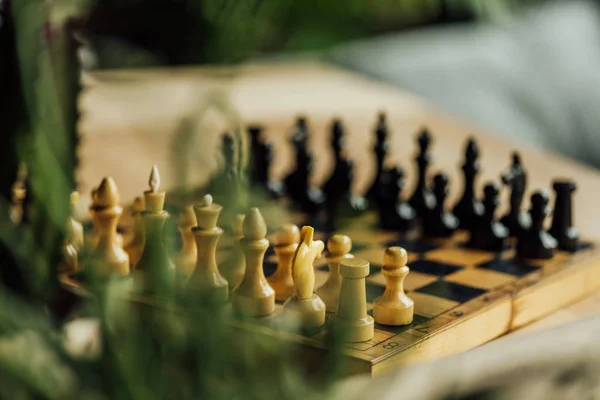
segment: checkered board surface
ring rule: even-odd
[[[500,253],[493,253],[465,248],[467,234],[461,231],[451,238],[442,240],[407,239],[394,232],[377,230],[374,213],[367,213],[335,232],[348,235],[352,239],[353,245],[351,253],[370,262],[370,273],[366,280],[368,311],[372,316],[373,301],[385,291],[385,279],[381,272],[384,250],[390,246],[401,246],[407,250],[410,271],[405,281],[405,290],[415,303],[414,321],[411,325],[395,327],[375,324],[375,337],[367,342],[347,344],[346,354],[369,365],[368,370],[372,370],[379,362],[399,361],[404,353],[428,341],[435,342],[436,336],[445,334],[463,323],[474,322],[467,329],[478,331],[489,329],[484,317],[480,325],[476,321],[488,311],[490,316],[500,325],[496,328],[490,328],[489,338],[485,333],[478,335],[469,343],[462,343],[457,347],[451,338],[447,344],[436,343],[431,349],[437,354],[426,354],[425,358],[435,357],[474,347],[511,330],[510,311],[514,306],[510,303],[518,293],[561,274],[568,276],[570,270],[577,271],[579,264],[588,264],[591,258],[595,264],[600,264],[600,254],[591,243],[582,244],[575,254],[560,252],[551,260],[519,260],[514,257],[514,250],[510,249]],[[327,327],[317,333],[286,336],[306,345],[323,348]],[[315,262],[316,287],[322,285],[328,277],[327,260],[323,257]],[[266,276],[272,275],[277,266],[277,260],[271,246],[265,255],[264,270]],[[326,241],[330,234],[319,231],[319,223],[305,223],[316,228],[315,239]],[[291,221],[302,226],[305,219],[298,214],[292,214]],[[270,233],[284,220],[273,225],[266,214]],[[554,311],[549,303],[542,315]],[[229,246],[225,245],[220,252],[223,256],[228,252]],[[265,318],[265,325],[271,325],[267,322],[277,316]],[[281,312],[282,305],[278,304],[275,312]],[[532,315],[532,320],[541,316]],[[274,329],[270,334],[279,334]]]

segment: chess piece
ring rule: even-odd
[[[243,214],[237,214],[232,224],[231,236],[233,244],[232,250],[228,259],[222,263],[219,269],[222,275],[228,283],[230,293],[240,284],[244,276],[246,263],[245,262],[244,253],[240,243],[243,238],[243,226],[245,215]]]
[[[274,199],[282,197],[284,193],[284,187],[283,182],[271,178],[269,175],[273,157],[272,152],[272,144],[264,139],[262,132],[262,128],[254,126],[248,129],[251,139],[251,147],[252,151],[251,160],[251,181],[266,191]]]
[[[423,218],[435,208],[436,204],[436,199],[427,186],[427,171],[431,158],[429,150],[431,139],[431,137],[427,129],[423,129],[418,137],[419,149],[419,155],[415,158],[418,168],[418,181],[414,192],[409,201],[409,203],[415,210],[418,216]]]
[[[329,273],[327,281],[321,287],[316,290],[316,294],[322,299],[326,306],[326,311],[334,313],[337,311],[341,287],[342,278],[339,272],[340,261],[345,259],[355,257],[350,253],[352,246],[352,242],[349,236],[339,234],[335,234],[328,240],[327,245],[328,253],[326,257],[329,268]]]
[[[62,274],[72,274],[78,271],[79,267],[78,258],[78,251],[75,244],[79,238],[76,230],[76,225],[68,222],[62,249],[62,258],[59,264],[58,272]]]
[[[197,221],[197,226],[193,227],[192,230],[194,236],[197,249],[197,262],[192,274],[188,283],[190,287],[197,291],[202,300],[212,303],[225,303],[229,297],[228,286],[228,282],[223,278],[218,269],[216,259],[217,243],[223,232],[223,230],[217,226],[217,221],[223,208],[221,205],[214,203],[211,195],[205,195],[202,202],[195,204],[193,208]]]
[[[124,249],[129,256],[132,269],[134,269],[138,263],[143,251],[145,242],[143,218],[142,215],[145,209],[144,197],[137,196],[134,200],[131,211],[132,225],[132,237]]]
[[[265,238],[267,231],[266,224],[263,217],[258,208],[252,208],[246,216],[244,221],[243,228],[244,237],[240,242],[244,252],[246,263],[246,270],[242,281],[238,287],[234,290],[232,297],[232,304],[234,311],[245,316],[256,317],[265,316],[273,313],[275,304],[275,292],[268,283],[264,275],[263,265],[264,255],[270,243]]]
[[[157,166],[153,165],[149,180],[149,190],[144,192],[144,197],[146,208],[142,215],[145,241],[142,253],[134,271],[134,279],[142,292],[159,296],[170,296],[174,287],[175,277],[175,269],[167,254],[164,244],[163,233],[165,223],[169,217],[169,213],[164,210],[165,192],[160,190],[160,178]]]
[[[424,218],[423,229],[425,235],[432,237],[449,237],[457,230],[459,222],[457,218],[451,213],[446,211],[444,205],[449,192],[448,183],[448,178],[446,174],[440,173],[435,175],[433,181],[433,190],[435,197],[434,208],[427,213]]]
[[[382,175],[379,195],[377,197],[377,204],[380,228],[388,230],[392,230],[407,231],[414,227],[416,220],[416,212],[409,204],[400,197],[400,193],[405,186],[404,171],[401,167],[397,166],[385,170]]]
[[[558,180],[553,182],[553,188],[555,192],[555,205],[553,215],[552,225],[549,232],[558,242],[558,247],[563,250],[573,252],[577,250],[579,238],[579,233],[577,228],[572,225],[572,194],[576,189],[576,185],[573,181],[567,180]]]
[[[366,285],[365,279],[369,274],[370,267],[369,262],[363,259],[355,258],[341,260],[340,265],[340,272],[342,279],[337,315],[334,321],[334,330],[338,332],[346,342],[362,342],[372,339],[374,335],[374,319],[367,312]]]
[[[495,219],[495,212],[499,204],[499,199],[498,197],[500,189],[499,185],[495,183],[489,183],[484,188],[484,193],[483,206],[484,210],[483,214],[477,213],[470,226],[470,238],[468,243],[468,247],[487,251],[498,252],[507,248],[509,244],[509,233],[507,228],[501,223]]]
[[[95,213],[97,188],[93,188],[90,193],[90,198],[91,202],[88,210],[92,223],[92,231],[88,236],[84,238],[84,245],[87,250],[91,252],[96,246],[98,240],[99,232],[99,226],[96,219]]]
[[[277,301],[284,301],[291,297],[295,290],[294,282],[292,276],[292,261],[300,240],[300,232],[297,226],[290,223],[286,223],[277,229],[275,233],[275,242],[273,246],[277,259],[277,270],[267,280],[269,284],[275,291],[275,297]]]
[[[328,209],[328,215],[332,220],[335,216],[337,210],[342,217],[352,217],[357,215],[368,208],[368,202],[365,197],[352,193],[352,186],[354,178],[354,162],[348,158],[345,148],[345,137],[343,125],[340,119],[335,119],[332,125],[331,145],[333,150],[334,162],[334,169],[330,177],[326,182],[323,189],[326,200],[326,205]]]
[[[82,223],[77,220],[74,215],[76,206],[79,199],[79,194],[77,191],[73,191],[70,196],[70,203],[71,211],[68,223],[69,227],[67,228],[70,230],[71,242],[75,249],[75,250],[79,251],[83,247],[84,239],[84,234],[83,227]]]
[[[89,253],[93,252],[97,245],[99,239],[100,231],[99,223],[97,221],[95,213],[97,208],[97,196],[98,188],[93,188],[90,193],[91,203],[89,208],[89,212],[92,222],[92,231],[87,238],[84,238],[84,246]],[[123,240],[122,235],[116,232],[116,242],[119,246],[123,246]]]
[[[408,266],[406,266],[407,260],[407,253],[402,247],[388,247],[384,254],[384,263],[382,272],[386,280],[386,289],[382,296],[377,297],[374,301],[373,306],[373,317],[376,322],[383,325],[400,326],[412,323],[414,315],[414,301],[407,296],[404,291],[404,281],[409,272]]]
[[[331,147],[332,145],[334,160],[334,168],[331,175],[326,181],[323,190],[328,202],[331,197],[336,197],[336,200],[350,192],[353,178],[353,165],[345,155],[344,129],[341,120],[335,119],[332,126]]]
[[[528,229],[531,223],[530,217],[528,213],[521,211],[521,207],[525,192],[527,183],[527,174],[523,167],[519,153],[515,152],[512,155],[512,164],[506,172],[502,174],[501,178],[503,183],[511,188],[510,198],[510,209],[508,213],[501,218],[500,222],[508,228],[511,236],[516,237]]]
[[[234,209],[236,206],[235,202],[237,201],[239,181],[238,180],[238,170],[235,157],[235,141],[233,135],[229,132],[222,135],[221,150],[224,162],[224,165],[211,180],[205,191],[212,193],[215,199],[219,201],[224,205],[226,209]]]
[[[312,160],[312,154],[307,147],[308,134],[305,120],[301,118],[298,122],[292,136],[292,143],[296,153],[296,160],[295,169],[285,179],[285,186],[290,197],[294,203],[301,211],[309,213],[316,213],[321,209],[325,202],[325,196],[321,189],[311,185],[310,178],[313,169]]]
[[[122,212],[122,208],[119,204],[119,195],[117,187],[111,176],[103,179],[95,194],[95,202],[93,210],[94,219],[97,225],[97,241],[93,253],[93,264],[96,273],[101,276],[110,276],[114,275],[123,276],[128,275],[130,271],[129,258],[119,243],[117,237],[117,224]]]
[[[177,273],[184,277],[188,278],[194,271],[197,261],[197,248],[192,228],[197,227],[196,217],[194,211],[193,206],[186,206],[179,215],[178,223],[178,227],[182,240],[182,246],[180,250],[174,257],[174,262]]]
[[[459,227],[463,229],[468,229],[474,222],[478,215],[483,214],[483,206],[479,200],[475,197],[475,181],[480,169],[480,165],[478,161],[479,153],[477,142],[471,137],[467,143],[465,154],[465,160],[462,167],[464,178],[464,189],[462,197],[455,206],[453,210],[454,215],[459,219]]]
[[[531,204],[529,212],[531,223],[528,229],[523,232],[517,239],[517,255],[522,258],[543,259],[548,259],[553,257],[557,246],[557,242],[555,238],[551,236],[548,232],[544,230],[544,221],[547,215],[551,212],[547,207],[548,203],[548,196],[545,191],[538,191],[531,196]]]
[[[23,162],[18,167],[16,179],[12,186],[11,200],[11,204],[9,216],[14,225],[19,225],[23,222],[24,214],[24,204],[27,194],[27,186],[26,182],[27,178],[27,166]]]
[[[314,263],[315,259],[320,257],[324,247],[324,243],[321,240],[313,241],[314,228],[307,226],[303,226],[301,234],[300,243],[293,258],[292,267],[292,275],[296,290],[295,294],[284,303],[284,311],[287,315],[296,317],[299,321],[302,329],[312,329],[320,327],[325,324],[326,308],[325,303],[314,292],[315,280]]]
[[[344,153],[338,156],[333,174],[326,183],[323,191],[325,194],[328,223],[330,232],[335,230],[336,221],[341,218],[350,218],[358,216],[361,212],[366,210],[368,206],[367,200],[363,197],[352,193],[352,182],[354,178],[354,163],[346,157]]]
[[[337,161],[342,153],[342,151],[346,148],[345,143],[345,137],[344,128],[342,122],[338,117],[333,122],[331,130],[332,134],[331,137],[331,144],[334,154],[334,160]]]
[[[376,169],[375,176],[370,187],[366,193],[366,197],[371,201],[375,202],[380,190],[381,178],[382,177],[385,159],[389,151],[388,130],[386,117],[385,113],[381,112],[378,117],[378,122],[375,130],[376,140],[375,146],[373,150],[375,154],[376,164]]]

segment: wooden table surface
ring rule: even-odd
[[[333,165],[328,130],[333,117],[342,117],[347,133],[350,156],[355,160],[356,190],[364,190],[375,172],[372,150],[374,125],[378,111],[386,111],[389,120],[391,147],[388,164],[399,164],[405,168],[408,180],[407,194],[415,183],[415,134],[424,126],[433,134],[431,173],[441,170],[449,174],[451,181],[451,204],[463,190],[460,169],[466,139],[471,135],[479,141],[482,171],[479,178],[479,191],[485,181],[498,179],[500,172],[510,164],[510,152],[518,148],[529,175],[529,191],[544,188],[550,190],[552,179],[560,177],[572,178],[579,184],[575,199],[574,220],[585,238],[600,241],[600,210],[596,204],[600,186],[600,172],[571,160],[525,144],[506,143],[483,128],[449,115],[416,96],[335,67],[318,63],[298,64],[259,64],[227,69],[195,68],[161,70],[100,72],[84,76],[86,88],[81,99],[81,134],[79,182],[82,193],[81,210],[90,202],[87,193],[105,176],[113,176],[120,188],[123,203],[127,203],[147,188],[148,175],[153,163],[158,165],[162,176],[163,188],[167,190],[186,185],[198,185],[206,181],[220,161],[218,157],[219,133],[248,123],[264,125],[266,136],[274,142],[274,174],[281,176],[292,167],[291,149],[287,142],[289,131],[298,115],[307,115],[312,133],[309,144],[314,153],[314,182],[321,183]],[[512,334],[519,334],[600,313],[600,293],[536,322]],[[502,211],[507,206],[507,194],[504,190]]]

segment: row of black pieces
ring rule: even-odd
[[[532,208],[528,214],[521,212],[527,177],[518,154],[514,153],[512,165],[502,176],[502,182],[511,188],[510,211],[498,222],[493,217],[498,204],[499,186],[493,182],[485,186],[483,200],[479,200],[475,195],[474,183],[480,168],[478,161],[479,154],[477,143],[469,138],[465,151],[465,160],[462,168],[465,182],[463,195],[451,212],[445,211],[444,205],[448,192],[448,177],[442,173],[434,176],[432,190],[428,188],[426,179],[430,158],[429,148],[432,138],[427,130],[423,130],[418,137],[419,151],[416,160],[419,172],[417,186],[408,203],[400,200],[400,193],[404,185],[404,174],[401,167],[383,169],[384,161],[389,149],[387,124],[384,114],[380,114],[375,132],[377,138],[374,150],[376,157],[376,175],[366,197],[378,208],[381,228],[405,231],[414,228],[416,220],[420,218],[425,236],[440,237],[450,236],[458,227],[471,231],[470,246],[487,250],[499,250],[506,245],[507,236],[524,237],[519,243],[527,242],[527,236],[535,246],[516,246],[524,253],[532,253],[537,258],[545,258],[553,242],[549,234],[543,232],[543,220],[549,211],[540,211],[541,203],[547,204],[547,196],[542,192],[532,195]],[[332,126],[331,144],[335,158],[335,169],[322,189],[309,186],[309,178],[312,171],[312,156],[307,147],[308,133],[306,119],[300,117],[290,138],[296,151],[296,169],[286,177],[284,182],[272,180],[268,174],[272,158],[271,145],[262,136],[262,130],[256,126],[249,129],[252,142],[251,180],[266,189],[273,198],[281,197],[286,192],[302,211],[313,214],[325,205],[330,218],[337,214],[357,214],[367,208],[368,203],[364,197],[351,194],[353,163],[346,157],[343,127],[340,120],[335,120]],[[577,230],[571,226],[571,193],[576,189],[573,182],[555,182],[554,188],[557,194],[556,209],[551,231],[562,249],[574,251],[577,245]],[[233,171],[233,140],[226,135],[224,145],[224,153],[227,163],[224,173]]]

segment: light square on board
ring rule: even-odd
[[[457,247],[453,247],[451,248],[442,248],[434,250],[425,254],[425,258],[429,260],[433,260],[462,266],[473,267],[477,265],[493,259],[494,255],[493,253],[488,252]]]
[[[407,295],[414,301],[415,313],[422,316],[432,318],[445,312],[459,305],[459,302],[434,296],[426,293],[412,292]]]
[[[367,225],[360,225],[354,224],[346,228],[341,229],[336,233],[347,235],[351,238],[353,242],[361,242],[369,244],[382,244],[395,239],[397,237],[397,233],[393,232],[378,231],[374,230],[371,226]]]
[[[328,278],[329,274],[328,272],[320,270],[315,270],[315,288],[318,288],[323,285]]]
[[[469,286],[490,290],[507,283],[516,279],[515,276],[487,269],[477,268],[473,269],[471,268],[467,268],[448,275],[444,278],[445,280]]]

